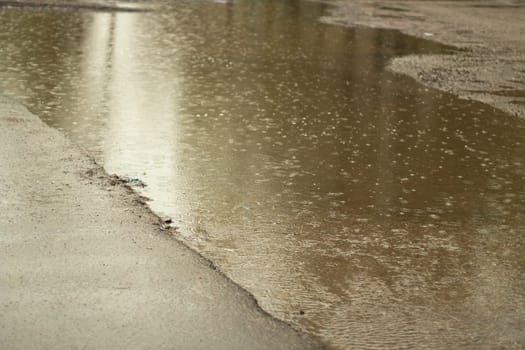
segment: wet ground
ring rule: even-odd
[[[49,124],[63,130],[104,165],[108,172],[142,179],[148,186],[141,190],[155,211],[173,218],[181,239],[215,262],[230,277],[255,295],[262,307],[275,316],[311,333],[333,348],[477,348],[501,346],[518,348],[525,345],[525,256],[525,122],[478,103],[463,101],[384,70],[390,58],[404,54],[448,52],[449,48],[387,30],[349,29],[318,23],[327,5],[299,1],[233,2],[190,2],[158,5],[162,10],[145,12],[75,10],[53,7],[43,10],[21,7],[0,9],[0,90],[23,101]]]
[[[410,55],[393,59],[387,69],[409,76],[426,86],[491,105],[509,114],[525,119],[525,97],[515,93],[525,90],[525,27],[522,23],[525,16],[525,4],[520,0],[487,0],[482,3],[476,0],[446,1],[390,0],[386,1],[366,0],[334,0],[335,4],[321,20],[327,23],[349,26],[360,26],[399,30],[403,33],[456,47],[462,49],[453,55]]]

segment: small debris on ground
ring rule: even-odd
[[[163,223],[159,226],[159,228],[161,231],[165,231],[169,230],[171,226],[169,224]]]
[[[125,179],[127,183],[128,184],[132,186],[136,186],[145,187],[146,185],[143,181],[138,178],[125,178]]]
[[[119,176],[119,175],[114,174],[110,176],[110,183],[113,187],[114,186],[120,183],[128,184],[130,186],[134,186],[145,187],[147,186],[141,179],[137,178],[123,176]]]

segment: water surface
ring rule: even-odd
[[[142,190],[156,212],[173,217],[181,239],[215,262],[227,275],[255,295],[261,306],[272,314],[314,335],[333,348],[476,348],[503,345],[509,347],[525,346],[525,145],[525,123],[486,106],[427,89],[409,79],[384,71],[390,57],[406,54],[446,52],[447,48],[389,31],[335,27],[317,22],[327,6],[309,1],[264,1],[147,3],[162,10],[142,12],[0,9],[0,90],[19,99],[51,125],[62,130],[104,164],[108,172],[142,179],[149,185]]]

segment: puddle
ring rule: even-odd
[[[427,89],[409,79],[383,70],[389,59],[395,55],[445,52],[448,48],[385,30],[347,29],[316,22],[327,5],[298,1],[193,2],[162,3],[163,11],[146,13],[37,11],[20,9],[0,9],[0,89],[23,101],[49,124],[63,131],[103,163],[108,172],[139,179],[149,185],[142,190],[156,212],[171,216],[180,230],[180,238],[212,260],[234,280],[255,295],[261,306],[272,314],[308,332],[334,348],[469,348],[489,344],[512,344],[525,326],[525,243],[525,122],[505,115],[486,106]]]
[[[499,96],[512,97],[525,98],[525,90],[518,90],[512,89],[514,90],[504,90],[492,91],[476,90],[472,90],[469,92],[490,94]]]
[[[113,6],[104,4],[100,2],[94,2],[72,1],[67,2],[45,1],[31,2],[33,1],[8,1],[2,0],[0,3],[0,8],[8,8],[6,9],[20,8],[28,10],[45,11],[71,11],[76,12],[80,11],[113,12],[144,12],[154,10],[139,6],[131,6],[128,4],[125,6]]]
[[[395,7],[389,6],[378,6],[378,9],[385,10],[400,12],[408,12],[408,10],[404,8]]]

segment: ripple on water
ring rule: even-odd
[[[266,310],[338,348],[472,348],[522,345],[525,314],[524,244],[525,210],[525,123],[477,103],[468,102],[419,86],[409,79],[386,72],[383,67],[393,55],[435,53],[449,49],[390,31],[342,28],[316,23],[327,5],[310,2],[282,1],[161,4],[163,11],[155,13],[112,13],[0,10],[0,89],[22,100],[48,123],[64,131],[105,165],[108,172],[139,178],[149,185],[142,190],[158,213],[171,216],[180,230],[178,237],[211,259],[234,280],[252,292]]]

